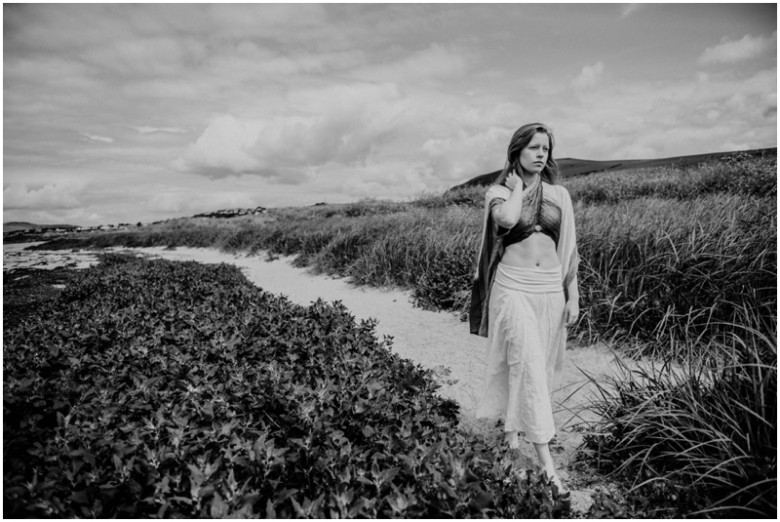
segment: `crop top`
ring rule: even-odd
[[[503,238],[504,247],[521,242],[535,232],[541,232],[552,238],[557,247],[561,222],[561,209],[558,203],[551,197],[544,198],[543,183],[539,182],[536,189],[523,197],[523,206],[520,217],[516,225],[510,229],[497,226],[497,236]],[[495,197],[489,203],[489,212],[492,213],[494,208],[504,202],[505,198]]]
[[[538,187],[532,187],[524,197],[520,220],[514,228],[508,229],[498,226],[492,215],[493,208],[510,197],[513,191],[503,185],[492,185],[486,192],[481,245],[478,250],[469,311],[470,330],[472,334],[488,337],[489,307],[491,289],[497,267],[503,255],[506,245],[523,240],[535,231],[536,225],[554,240],[556,245],[556,253],[561,265],[562,288],[567,301],[569,285],[575,281],[579,263],[572,202],[567,190],[563,186],[546,184],[540,180]]]

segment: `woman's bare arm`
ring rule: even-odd
[[[493,207],[492,212],[493,219],[501,228],[511,229],[516,225],[520,218],[522,210],[522,201],[524,193],[522,181],[515,173],[510,173],[506,183],[512,192],[509,198],[504,202]]]

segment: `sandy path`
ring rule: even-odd
[[[474,414],[481,384],[485,339],[469,334],[468,325],[451,313],[426,311],[412,306],[409,292],[352,285],[345,280],[312,274],[305,269],[293,267],[287,257],[267,262],[265,254],[254,256],[226,254],[215,249],[154,247],[130,250],[152,257],[183,261],[188,260],[204,263],[229,263],[240,267],[249,280],[266,291],[287,296],[293,302],[306,305],[321,297],[329,302],[341,301],[357,319],[375,318],[378,322],[376,329],[379,339],[386,335],[393,338],[392,351],[424,367],[436,370],[443,385],[441,393],[461,404],[462,426],[482,433],[496,435],[499,431],[494,422],[474,419]],[[568,469],[576,449],[582,441],[582,433],[574,428],[582,417],[592,419],[594,414],[582,409],[593,392],[580,368],[592,376],[602,376],[615,372],[617,355],[602,344],[585,347],[568,347],[568,357],[559,387],[554,393],[557,444],[552,446],[553,454],[563,479],[575,478]],[[4,245],[4,271],[24,263],[35,263],[34,258],[38,256],[46,261],[45,267],[56,267],[54,252],[23,252],[15,245]],[[519,465],[531,468],[536,459],[531,443],[523,443],[519,454]],[[59,252],[61,263],[75,263],[89,258],[86,252]],[[573,491],[573,508],[587,509],[589,491]]]

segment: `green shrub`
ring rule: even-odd
[[[374,337],[374,322],[359,323],[338,303],[301,307],[255,288],[233,266],[128,260],[109,255],[101,266],[85,271],[54,301],[12,328],[4,328],[4,517],[109,517],[132,518],[161,517],[383,518],[544,517],[566,515],[568,506],[538,474],[521,480],[499,450],[457,430],[458,405],[437,395],[431,373],[394,354]]]

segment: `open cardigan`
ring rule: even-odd
[[[493,219],[491,210],[495,204],[505,201],[511,194],[511,190],[503,185],[493,185],[486,191],[482,239],[478,255],[472,290],[469,317],[471,334],[488,337],[488,303],[495,273],[504,251],[504,238],[511,230],[499,227]],[[543,198],[545,203],[557,207],[560,211],[560,221],[556,251],[561,267],[564,296],[568,301],[568,286],[576,275],[579,262],[576,240],[572,203],[567,190],[559,185],[552,185],[539,181],[539,187],[532,187],[524,197],[523,203],[524,207],[534,205]]]

